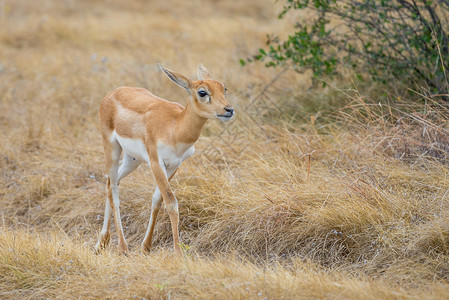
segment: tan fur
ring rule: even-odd
[[[175,251],[180,254],[178,223],[179,218],[177,200],[168,183],[176,171],[167,178],[165,167],[160,164],[161,159],[157,148],[160,143],[176,150],[182,156],[200,136],[201,130],[208,118],[230,119],[233,115],[233,109],[226,100],[224,95],[225,89],[223,84],[210,78],[210,73],[201,65],[198,70],[199,81],[191,81],[181,75],[159,66],[169,78],[180,86],[186,89],[189,94],[189,101],[185,107],[177,103],[171,102],[156,96],[146,89],[133,87],[120,87],[109,93],[103,100],[100,106],[99,116],[107,171],[109,176],[107,191],[107,205],[109,204],[112,210],[119,239],[119,249],[123,252],[127,252],[128,248],[124,238],[118,205],[118,184],[120,179],[117,174],[119,168],[118,161],[122,148],[118,141],[113,138],[113,132],[123,138],[142,141],[148,153],[150,163],[156,182],[170,218],[172,227]],[[150,249],[154,227],[161,200],[156,197],[151,220],[146,238],[142,244],[142,250],[146,252]],[[104,229],[97,244],[97,249],[105,247],[109,241],[109,211],[106,207]],[[202,97],[198,94],[203,90],[207,91],[209,97]],[[137,167],[130,163],[130,172]],[[114,197],[113,188],[117,189]],[[188,145],[184,147],[179,148],[180,145]]]

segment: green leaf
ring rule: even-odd
[[[294,32],[285,39],[267,37],[268,49],[259,49],[253,60],[265,61],[266,67],[274,67],[284,63],[292,64],[295,68],[303,70],[310,69],[315,76],[338,76],[338,66],[341,60],[346,66],[351,66],[359,80],[370,77],[375,81],[389,83],[391,79],[416,84],[424,83],[431,90],[439,90],[447,94],[444,72],[447,72],[449,59],[449,47],[446,42],[449,38],[449,28],[433,26],[431,30],[429,24],[447,24],[436,12],[436,1],[427,0],[412,2],[408,5],[403,5],[404,1],[392,0],[345,1],[327,0],[284,0],[284,9],[278,17],[282,17],[291,10],[311,9],[317,13],[296,23],[293,27]],[[349,30],[341,30],[325,28],[338,15],[342,27]],[[252,61],[240,59],[241,66]]]

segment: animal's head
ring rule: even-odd
[[[234,109],[227,101],[225,97],[226,91],[224,84],[211,78],[209,71],[202,65],[199,66],[197,71],[198,79],[197,81],[192,81],[183,76],[165,68],[162,65],[158,64],[160,68],[167,76],[170,79],[189,93],[190,97],[190,101],[193,108],[198,115],[204,118],[217,118],[223,121],[229,121],[234,115]]]

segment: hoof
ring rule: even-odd
[[[101,234],[97,243],[94,248],[97,255],[98,254],[102,252],[102,251],[106,249],[106,248],[109,244],[110,240],[110,234],[108,233],[104,233],[106,234]]]
[[[98,255],[105,251],[107,245],[103,244],[102,244],[99,242],[98,242],[93,249],[95,253],[96,254]]]
[[[141,245],[141,252],[143,255],[147,255],[150,254],[151,250],[151,247],[148,247],[144,245]]]
[[[97,248],[96,245],[93,249],[93,250],[96,255],[100,255],[104,250],[104,249]]]
[[[125,245],[119,245],[118,249],[120,254],[125,256],[129,256],[129,250],[127,244],[123,244]]]

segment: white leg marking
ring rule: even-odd
[[[111,212],[111,207],[108,198],[108,196],[106,196],[105,207],[104,220],[103,224],[97,244],[96,244],[94,249],[99,250],[103,247],[107,246],[109,242],[109,236]]]
[[[108,199],[106,196],[105,210],[103,226],[101,231],[100,234],[103,235],[109,232],[110,224],[111,210],[112,212],[111,207]]]

